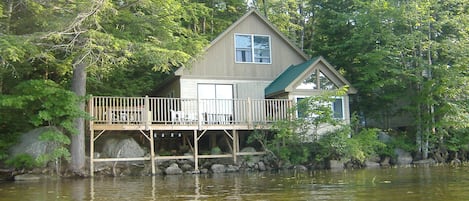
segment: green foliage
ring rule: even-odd
[[[41,155],[37,158],[36,159],[36,163],[39,165],[37,166],[44,167],[48,162],[57,161],[58,161],[63,158],[69,161],[71,157],[69,150],[65,147],[59,147],[55,149],[50,153]]]
[[[78,110],[75,106],[79,100],[72,92],[64,89],[52,81],[48,80],[29,80],[22,83],[15,87],[12,94],[0,96],[0,100],[2,123],[2,131],[5,127],[5,133],[2,132],[2,137],[0,141],[1,155],[6,155],[8,148],[14,144],[16,135],[32,128],[44,126],[53,126],[72,134],[76,131],[73,125],[73,119],[77,117],[86,117],[85,113]],[[52,130],[45,133],[41,136],[41,140],[52,142],[57,144],[58,149],[42,157],[40,161],[44,162],[62,157],[69,158],[69,154],[66,145],[70,144],[70,140],[67,136],[56,130]],[[15,116],[15,118],[10,118],[11,114],[21,114],[21,116]],[[12,125],[18,125],[14,127],[9,127]]]
[[[387,146],[390,150],[387,152],[389,156],[394,156],[394,149],[397,148],[402,149],[408,152],[416,152],[417,148],[414,140],[415,136],[414,135],[410,135],[406,132],[392,132],[391,135],[391,139],[388,143],[387,141]]]
[[[451,129],[447,131],[447,134],[445,138],[444,145],[447,149],[453,152],[465,151],[469,151],[469,128],[465,128],[463,129]]]
[[[221,149],[217,146],[212,148],[211,148],[210,152],[212,155],[221,154],[222,153]]]
[[[5,163],[9,166],[13,167],[17,169],[29,169],[35,167],[36,167],[36,162],[34,158],[31,155],[27,154],[22,154],[18,155],[5,161]]]
[[[325,134],[318,140],[316,146],[318,146],[317,151],[314,158],[318,161],[321,161],[333,159],[335,160],[342,159],[346,159],[357,160],[363,162],[368,158],[373,155],[377,154],[387,146],[378,140],[378,129],[364,129],[357,133],[353,134],[352,135],[352,131],[348,125],[345,125],[340,128]]]
[[[343,96],[347,90],[347,86],[336,91],[316,96],[307,97],[302,100],[290,111],[292,116],[296,116],[297,112],[303,114],[299,117],[291,120],[279,121],[274,124],[272,128],[273,136],[270,138],[264,133],[257,131],[250,135],[249,142],[256,141],[260,143],[270,153],[277,157],[277,160],[289,163],[301,164],[307,162],[318,147],[316,146],[319,138],[319,129],[323,127],[329,127],[338,125],[343,122],[334,118],[330,104],[334,97],[339,96]],[[329,152],[317,157],[332,157],[333,154],[340,156],[344,153],[350,153],[341,150],[342,145],[334,145],[334,150],[329,147],[319,152]],[[336,137],[341,137],[346,138],[351,133],[344,130],[343,132],[336,132],[337,135],[330,135],[328,139],[332,139]],[[347,140],[341,139],[334,139],[331,143],[343,143]],[[368,139],[366,134],[359,134],[362,139]],[[344,125],[343,127],[347,127],[350,132],[350,128]],[[369,153],[363,153],[364,156]],[[338,152],[334,153],[328,151]]]
[[[75,107],[76,103],[80,100],[71,92],[64,89],[52,81],[48,80],[30,80],[22,83],[15,87],[14,93],[0,97],[0,105],[3,107],[15,110],[19,113],[25,115],[28,123],[35,127],[42,126],[56,126],[64,129],[69,132],[74,133],[75,131],[72,125],[73,123],[73,119],[77,117],[84,117],[86,114]]]

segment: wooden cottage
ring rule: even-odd
[[[207,47],[203,56],[196,60],[189,66],[179,68],[158,88],[156,97],[92,97],[89,104],[90,112],[93,117],[90,123],[91,134],[90,147],[91,174],[93,174],[94,162],[113,161],[149,160],[153,163],[151,171],[155,172],[155,162],[161,159],[193,159],[197,171],[200,158],[232,158],[235,163],[239,155],[263,154],[262,149],[255,152],[240,152],[247,135],[255,129],[269,129],[272,122],[294,118],[288,111],[301,98],[317,95],[326,90],[334,90],[345,85],[351,85],[322,57],[309,58],[274,27],[268,20],[255,10],[251,10],[234,23]],[[95,143],[98,138],[107,131],[134,131],[139,133],[150,142],[150,156],[135,158],[94,158]],[[183,155],[173,154],[168,156],[159,152],[165,145],[159,143],[165,139],[177,139],[177,143],[189,148],[191,155]],[[336,118],[348,121],[350,116],[348,95],[338,98],[331,104]],[[205,154],[206,150],[217,146],[221,142],[227,144],[229,148],[217,154]],[[355,93],[355,89],[349,86],[349,94]]]

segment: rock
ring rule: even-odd
[[[457,166],[462,164],[460,160],[456,158],[457,159],[451,160],[450,165]]]
[[[204,168],[200,170],[200,173],[203,174],[207,174],[208,173],[208,169]]]
[[[262,156],[254,155],[250,155],[248,156],[244,156],[240,157],[243,158],[241,159],[247,162],[252,162],[253,164],[251,165],[254,165],[254,163],[259,163],[257,162],[261,161]],[[252,147],[246,147],[242,149],[241,148],[240,152],[256,152],[256,149]],[[252,169],[252,166],[248,166],[251,167]]]
[[[399,165],[407,165],[411,164],[413,159],[410,153],[402,149],[396,148],[394,151],[397,156],[397,162],[395,162]]]
[[[365,166],[368,168],[377,168],[381,166],[380,163],[373,161],[365,161]]]
[[[329,168],[335,170],[345,169],[344,168],[344,163],[342,161],[336,160],[330,160],[329,163]]]
[[[211,171],[214,173],[222,173],[226,172],[226,168],[225,165],[219,164],[213,164],[211,167]]]
[[[10,150],[10,155],[13,157],[22,154],[27,154],[31,156],[35,159],[40,156],[44,154],[51,153],[58,146],[53,142],[43,141],[39,139],[42,134],[49,131],[60,132],[56,127],[42,127],[40,128],[34,129],[26,133],[22,134],[19,141],[20,143],[14,146]]]
[[[227,169],[226,167],[226,172],[238,172],[239,171],[239,167],[237,166],[232,165],[228,165]]]
[[[193,153],[191,153],[187,152],[187,153],[182,154],[185,156],[193,156]],[[192,157],[188,159],[187,160],[193,163],[194,162],[194,158]]]
[[[12,179],[13,174],[14,170],[15,169],[0,169],[0,182],[5,180],[9,180]]]
[[[246,162],[246,166],[249,168],[254,168],[256,165],[256,163],[251,161],[247,161],[249,162]]]
[[[432,165],[436,164],[436,161],[433,159],[423,159],[425,160],[414,161],[413,164],[418,165]]]
[[[113,158],[124,158],[143,157],[145,154],[145,152],[136,141],[132,138],[119,139],[115,138],[111,138],[107,140],[106,140],[103,146],[102,156],[103,155]]]
[[[392,139],[391,135],[390,137],[386,132],[379,132],[378,136],[378,140],[384,143],[387,143],[391,141]]]
[[[295,165],[294,168],[295,170],[302,171],[306,171],[309,169],[305,166],[303,165]]]
[[[192,171],[195,169],[192,167],[193,166],[187,163],[185,163],[181,165],[181,169],[185,172]]]
[[[22,174],[20,175],[16,175],[14,178],[15,181],[36,181],[40,179],[40,176],[31,174]]]
[[[244,147],[244,148],[239,151],[241,152],[256,152],[256,149],[252,147]]]
[[[266,171],[267,169],[264,163],[265,162],[259,161],[258,163],[258,167],[259,171]]]
[[[174,163],[172,164],[168,167],[166,168],[164,172],[166,173],[164,174],[171,175],[176,175],[181,174],[183,173],[182,169],[179,168],[178,164]]]
[[[389,157],[385,157],[380,163],[381,166],[386,167],[390,166],[390,162],[391,158]]]

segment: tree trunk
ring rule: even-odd
[[[8,2],[6,14],[7,21],[5,26],[5,32],[6,34],[10,34],[11,20],[12,15],[13,11],[13,0],[12,0],[8,1]]]
[[[71,157],[70,170],[75,174],[80,176],[85,175],[85,123],[84,118],[77,118],[74,122],[77,133],[71,135]],[[80,97],[84,97],[86,93],[86,63],[82,61],[74,66],[72,81],[71,86],[72,90],[76,95]],[[84,99],[79,102],[77,106],[80,110],[85,111],[85,103]]]

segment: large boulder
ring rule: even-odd
[[[238,172],[239,171],[239,167],[234,165],[227,165],[226,170],[226,172]]]
[[[263,161],[259,161],[258,164],[258,170],[261,171],[266,171],[267,169],[265,163]]]
[[[377,168],[381,166],[380,163],[373,161],[365,161],[365,167],[370,168]]]
[[[426,166],[429,165],[435,165],[436,163],[437,162],[433,159],[423,159],[425,160],[414,161],[413,164],[418,165]]]
[[[114,138],[108,138],[104,143],[102,153],[104,155],[107,157],[114,158],[126,158],[141,157],[145,156],[145,152],[139,144],[132,138],[126,138],[122,139]]]
[[[380,141],[384,143],[387,143],[391,141],[392,139],[392,137],[385,132],[379,132],[378,135],[379,142]]]
[[[32,174],[22,174],[14,176],[14,180],[17,181],[35,181],[40,180],[41,176]]]
[[[343,162],[339,160],[330,160],[329,163],[329,168],[332,170],[340,170],[344,169],[344,162]]]
[[[178,175],[183,173],[182,169],[180,168],[179,167],[177,163],[174,163],[172,164],[164,170],[165,174],[170,175]]]
[[[397,157],[397,162],[396,160],[397,165],[408,165],[412,163],[413,159],[410,153],[402,149],[396,148],[394,151]]]
[[[213,164],[211,167],[211,171],[214,173],[224,173],[226,172],[226,168],[225,165],[221,164]]]
[[[44,133],[49,131],[60,132],[56,127],[40,127],[42,128],[37,128],[30,131],[21,135],[20,139],[18,144],[14,146],[10,149],[10,155],[14,157],[21,154],[26,154],[31,155],[34,159],[44,154],[50,153],[57,148],[57,144],[53,142],[40,140],[40,136]]]
[[[302,165],[295,165],[293,168],[298,171],[304,172],[309,170],[308,169],[306,166]]]
[[[242,160],[248,163],[254,164],[260,162],[262,157],[258,155],[250,155],[248,156],[242,156]],[[240,150],[240,152],[245,153],[251,153],[256,152],[256,149],[253,147],[244,147],[244,148]]]

